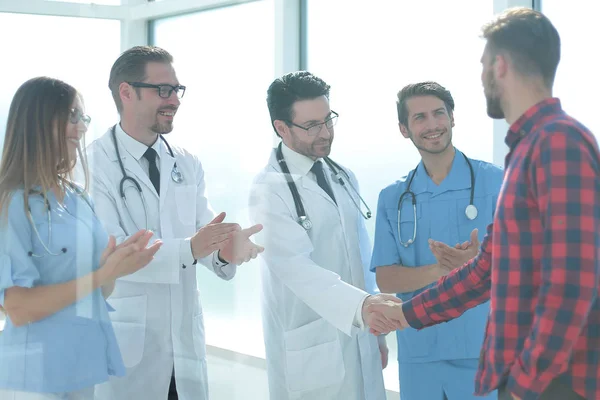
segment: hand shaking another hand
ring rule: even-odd
[[[368,297],[364,303],[362,313],[365,324],[369,326],[370,332],[376,335],[382,335],[398,329],[402,329],[408,326],[401,309],[402,301],[394,295],[388,294],[376,294]]]

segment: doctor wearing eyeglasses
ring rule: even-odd
[[[470,158],[452,145],[452,136],[454,125],[454,101],[450,92],[436,82],[422,82],[406,86],[398,94],[397,106],[400,130],[403,136],[411,140],[421,155],[420,163],[402,179],[382,190],[378,201],[375,236],[371,267],[375,271],[378,285],[382,292],[395,293],[401,300],[408,300],[427,288],[458,265],[450,265],[444,258],[437,259],[429,245],[430,238],[464,250],[463,263],[475,256],[486,228],[492,221],[503,176],[503,170],[491,164]],[[402,399],[452,400],[482,399],[473,395],[475,378],[489,305],[483,304],[444,324],[418,331],[411,328],[397,331],[400,393]],[[495,399],[495,393],[484,398]]]
[[[249,201],[251,221],[263,221],[265,229],[259,236],[266,249],[262,255],[262,313],[270,400],[379,400],[385,398],[382,370],[387,364],[387,346],[384,336],[377,338],[368,331],[367,325],[386,329],[386,321],[375,321],[367,311],[369,304],[397,300],[394,295],[378,294],[368,267],[371,254],[371,244],[366,231],[365,220],[371,218],[371,212],[362,199],[354,173],[329,158],[334,138],[334,126],[338,115],[329,107],[329,84],[306,71],[296,71],[275,80],[268,89],[267,102],[273,127],[282,140],[272,153],[268,163],[255,179]]]
[[[105,299],[118,277],[135,272],[149,263],[160,246],[160,241],[146,248],[151,233],[141,231],[135,234],[130,241],[116,247],[114,238],[109,238],[94,212],[93,204],[84,189],[72,183],[73,167],[80,153],[80,143],[91,119],[84,113],[82,98],[73,87],[62,81],[46,77],[28,80],[17,90],[10,107],[0,170],[0,310],[8,316],[4,332],[0,336],[0,400],[93,400],[94,386],[108,380],[109,376],[122,376],[125,371]]]
[[[204,171],[197,157],[184,149],[169,144],[165,136],[173,130],[175,118],[186,88],[179,83],[173,64],[173,57],[164,49],[153,46],[136,46],[122,53],[111,69],[109,84],[121,121],[88,147],[92,192],[99,218],[118,241],[124,240],[138,229],[150,229],[163,241],[163,246],[146,269],[116,282],[115,289],[108,301],[116,310],[111,316],[127,373],[96,388],[97,400],[173,400],[208,400],[207,366],[203,316],[197,285],[196,267],[203,265],[221,279],[230,280],[235,276],[238,265],[256,257],[263,249],[251,242],[250,237],[262,228],[258,225],[243,230],[236,223],[223,223],[225,214],[214,215],[207,198]]]

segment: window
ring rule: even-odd
[[[597,74],[596,51],[592,41],[587,42],[593,37],[598,35],[598,27],[594,28],[596,21],[595,17],[600,11],[600,3],[586,0],[573,0],[568,3],[558,0],[543,0],[542,5],[542,11],[552,22],[558,31],[561,38],[561,59],[557,72],[554,88],[554,95],[560,98],[564,110],[589,128],[600,141],[600,121],[595,114],[597,106],[597,94],[600,90],[600,82],[594,78]],[[588,26],[590,30],[580,28]]]
[[[493,17],[493,1],[465,0],[458,8],[456,2],[441,0],[415,1],[371,1],[368,8],[361,3],[354,3],[341,0],[308,0],[307,50],[308,69],[331,85],[331,106],[340,114],[331,157],[356,172],[364,198],[375,213],[379,191],[405,175],[419,163],[420,156],[410,141],[403,138],[399,132],[395,100],[397,92],[407,84],[428,80],[436,81],[451,91],[455,101],[455,127],[453,131],[453,144],[470,157],[491,162],[493,155],[493,120],[488,117],[481,81],[481,69],[480,60],[485,43],[480,37],[480,27]],[[394,335],[389,335],[390,364],[384,372],[387,389],[398,390],[398,378],[396,358],[396,341]],[[374,231],[375,217],[366,222],[372,239]]]
[[[112,124],[117,120],[117,113],[108,86],[110,68],[120,53],[120,22],[110,20],[17,14],[0,13],[0,36],[14,39],[3,41],[3,53],[11,62],[5,62],[3,67],[4,75],[11,78],[5,81],[5,88],[0,95],[0,124],[3,133],[0,138],[0,146],[3,145],[7,114],[14,94],[20,85],[30,78],[44,75],[63,80],[72,85],[83,95],[87,113],[93,118],[86,137],[86,143],[101,135]]]
[[[155,44],[168,50],[174,57],[174,63],[179,80],[187,89],[175,122],[175,128],[169,139],[199,156],[205,170],[209,201],[216,212],[227,211],[226,221],[236,221],[244,227],[249,226],[247,202],[252,178],[266,165],[272,146],[273,135],[266,103],[266,91],[274,76],[274,43],[273,0],[265,0],[154,21]],[[260,312],[260,300],[256,293],[261,284],[257,261],[240,266],[235,280],[224,282],[203,268],[198,272],[198,282],[205,320],[207,344],[259,357],[265,357]],[[240,327],[244,328],[244,334],[240,336]]]

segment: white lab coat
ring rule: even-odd
[[[353,325],[356,312],[366,294],[363,262],[370,259],[370,247],[363,219],[342,186],[337,183],[331,183],[339,208],[311,177],[293,175],[307,214],[312,222],[313,228],[307,232],[298,224],[293,198],[273,152],[268,165],[256,178],[252,188],[249,204],[252,223],[262,223],[265,227],[256,240],[266,248],[261,255],[263,286],[262,304],[265,347],[271,400],[385,400],[380,353],[376,337]],[[331,170],[324,164],[326,177],[331,175]],[[358,186],[353,174],[345,168],[352,178],[354,185]]]
[[[166,400],[173,366],[175,370],[176,384],[180,400],[206,400],[208,395],[203,316],[197,288],[196,273],[190,249],[189,260],[183,262],[180,253],[183,238],[188,238],[215,216],[205,196],[204,172],[198,158],[172,145],[178,168],[185,180],[178,184],[172,180],[171,173],[174,161],[163,142],[160,147],[161,192],[159,198],[148,176],[137,161],[125,149],[122,141],[118,138],[120,154],[127,174],[138,181],[145,196],[149,221],[148,226],[164,244],[149,265],[136,273],[118,280],[114,291],[108,301],[116,311],[110,313],[127,372],[126,378],[111,378],[109,382],[96,387],[96,400]],[[110,130],[88,147],[91,189],[96,212],[108,232],[121,241],[138,230],[131,217],[141,229],[145,228],[145,216],[139,193],[128,184],[127,197],[131,218],[119,193],[119,184],[123,176],[118,163]],[[213,271],[212,257],[197,260]],[[219,275],[224,279],[231,279],[235,270],[228,276]]]

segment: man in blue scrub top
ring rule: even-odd
[[[376,272],[377,284],[382,292],[396,293],[401,300],[407,300],[429,287],[440,278],[459,265],[445,265],[443,260],[438,261],[428,246],[429,238],[464,249],[464,262],[475,256],[487,225],[492,222],[503,175],[503,169],[488,163],[468,158],[452,145],[452,129],[454,125],[454,101],[449,91],[435,82],[422,82],[406,86],[398,94],[397,106],[400,131],[404,137],[410,139],[423,157],[417,167],[400,180],[382,190],[378,202],[375,236],[371,267]],[[486,303],[468,311],[452,321],[419,331],[410,328],[397,332],[400,387],[400,400],[455,400],[484,399],[473,396],[475,376],[490,303]],[[496,399],[495,393],[484,398]]]

